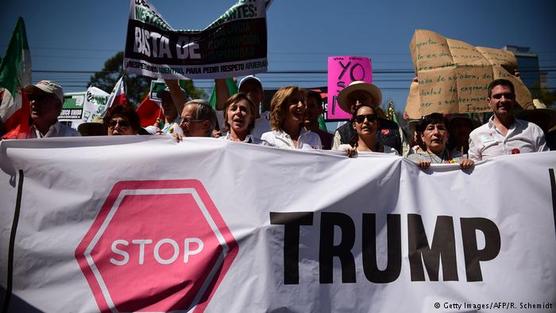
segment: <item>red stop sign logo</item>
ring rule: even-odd
[[[75,255],[91,289],[101,312],[134,312],[203,311],[229,268],[238,251],[238,245],[201,183],[196,180],[171,180],[167,181],[126,181],[115,184],[92,225],[75,251]]]

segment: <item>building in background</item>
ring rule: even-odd
[[[516,57],[518,64],[518,70],[520,74],[520,77],[524,84],[529,88],[532,93],[537,94],[535,93],[541,86],[541,73],[539,69],[539,62],[538,55],[531,52],[529,47],[524,47],[511,45],[507,45],[502,49],[513,52]]]

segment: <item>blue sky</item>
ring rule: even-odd
[[[549,69],[549,87],[556,88],[556,1],[552,0],[471,0],[461,1],[439,0],[406,1],[396,0],[387,1],[353,0],[335,1],[309,0],[302,1],[274,0],[267,14],[269,71],[326,71],[327,57],[334,55],[354,55],[370,57],[375,71],[398,69],[412,71],[409,43],[415,29],[429,29],[450,38],[466,41],[472,45],[499,48],[509,44],[529,47],[539,55],[541,68]],[[71,1],[4,0],[0,16],[0,50],[3,55],[18,16],[22,16],[26,24],[34,71],[54,70],[63,71],[99,71],[106,59],[123,49],[130,1],[122,0]],[[202,29],[215,19],[235,2],[231,0],[150,0],[173,28]],[[374,73],[374,83],[382,88],[384,100],[392,99],[398,109],[404,108],[412,73],[384,74]],[[326,74],[261,74],[266,87],[278,87],[292,84],[307,87],[326,85]],[[83,91],[91,74],[67,73],[62,74],[33,72],[33,80],[54,79],[62,83],[66,92]],[[212,81],[200,80],[195,82],[198,87],[212,87]]]

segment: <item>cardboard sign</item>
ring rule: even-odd
[[[333,56],[328,58],[328,101],[327,120],[348,120],[351,118],[351,114],[342,110],[338,103],[338,94],[353,81],[365,81],[371,83],[372,81],[372,68],[370,58],[353,56]]]
[[[486,99],[488,93],[487,86],[492,80],[502,78],[510,80],[515,85],[517,102],[525,109],[532,107],[532,100],[530,92],[520,79],[513,74],[517,66],[517,60],[511,52],[499,49],[476,47],[462,41],[446,38],[439,34],[428,30],[416,30],[410,44],[411,53],[418,80],[418,86],[411,86],[418,90],[411,92],[407,100],[406,111],[410,118],[416,118],[436,112],[445,113],[459,113],[486,112],[490,110]]]
[[[266,5],[265,0],[239,1],[229,9],[218,19],[202,30],[175,30],[166,23],[163,18],[147,0],[132,0],[131,2],[124,59],[124,67],[128,73],[143,75],[155,78],[170,79],[205,79],[222,78],[266,72],[267,66]]]

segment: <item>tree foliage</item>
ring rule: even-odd
[[[534,87],[530,89],[532,96],[532,98],[537,99],[538,99],[542,102],[548,107],[550,107],[554,105],[556,101],[556,91],[550,91],[549,89],[542,87],[540,83],[536,83]]]
[[[109,93],[112,91],[119,78],[124,74],[123,63],[124,55],[122,51],[120,51],[106,61],[102,70],[92,75],[87,86],[93,86],[101,89]],[[145,76],[133,75],[126,74],[124,78],[126,89],[126,95],[132,105],[136,106],[147,94],[150,89],[150,84],[153,79]],[[204,98],[205,94],[203,90],[195,88],[193,82],[190,80],[181,84],[190,98]]]

